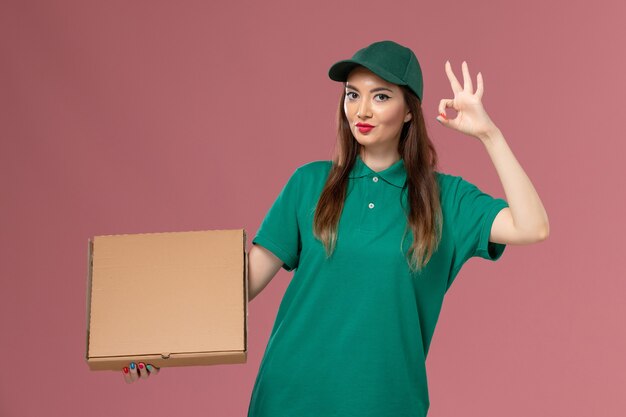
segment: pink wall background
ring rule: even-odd
[[[327,78],[328,66],[371,42],[389,38],[413,48],[422,64],[425,80],[424,101],[429,128],[441,158],[440,170],[467,178],[496,197],[505,195],[487,152],[478,141],[440,126],[435,120],[439,99],[453,97],[443,66],[447,58],[461,80],[461,62],[467,59],[473,80],[481,70],[486,84],[483,102],[541,196],[550,219],[551,235],[547,241],[531,246],[510,246],[497,264],[472,258],[448,292],[427,362],[431,400],[430,416],[623,416],[626,412],[626,335],[624,330],[626,285],[622,237],[624,233],[624,146],[622,118],[626,63],[622,50],[624,5],[618,1],[491,2],[487,0],[435,2],[305,2],[272,0],[264,2],[1,1],[0,8],[0,325],[0,415],[6,417],[47,415],[132,416],[244,416],[275,315],[291,274],[282,270],[249,308],[249,359],[246,365],[168,368],[154,378],[127,386],[119,372],[90,372],[85,362],[87,238],[99,234],[246,228],[250,242],[267,210],[294,169],[305,162],[330,158],[335,136],[335,112],[341,85]]]

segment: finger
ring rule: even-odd
[[[149,364],[148,363],[147,368],[150,374],[158,374],[160,370],[160,368],[154,366],[154,365]]]
[[[441,99],[439,105],[438,110],[439,114],[443,114],[444,119],[446,116],[446,108],[451,107],[453,107],[454,100],[452,99]]]
[[[146,379],[149,377],[149,374],[146,368],[144,363],[140,362],[138,365],[138,371],[141,379]]]
[[[139,378],[139,377],[136,364],[133,362],[132,361],[130,365],[130,369],[131,381],[134,382]]]
[[[483,95],[484,87],[483,80],[481,72],[479,72],[477,76],[477,87],[476,94],[479,99],[481,99]]]
[[[448,120],[445,114],[445,113],[440,112],[436,119],[439,123],[443,125],[447,125],[449,121]]]
[[[462,65],[462,69],[464,82],[464,90],[472,94],[474,93],[472,80],[469,72],[468,65],[466,61],[463,61]]]
[[[452,89],[455,94],[463,90],[459,82],[453,72],[449,61],[446,61],[445,68],[446,73],[451,84]]]
[[[128,367],[123,367],[123,374],[125,382],[129,384],[132,383],[131,378],[130,372]]]

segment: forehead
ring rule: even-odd
[[[362,66],[358,66],[351,70],[344,84],[348,87],[351,86],[357,86],[362,85],[367,87],[376,86],[383,86],[389,88],[393,90],[397,90],[398,86],[383,79],[378,76],[368,69]]]

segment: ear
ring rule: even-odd
[[[410,112],[406,112],[408,113],[405,115],[404,121],[405,123],[411,120],[412,118],[412,114]]]

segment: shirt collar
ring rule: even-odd
[[[406,173],[403,159],[400,159],[383,171],[377,172],[368,167],[363,161],[359,155],[357,155],[354,165],[349,175],[349,178],[357,178],[373,174],[377,175],[387,182],[401,188],[404,186],[406,179]]]

